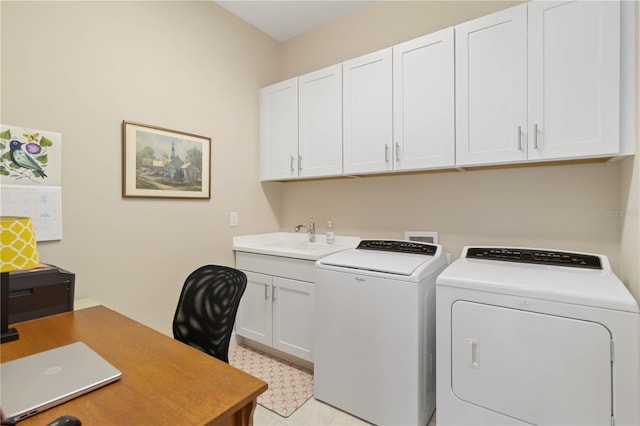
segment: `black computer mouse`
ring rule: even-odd
[[[60,417],[55,420],[47,425],[48,426],[79,426],[82,424],[80,420],[73,416],[67,415]]]

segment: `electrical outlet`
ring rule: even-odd
[[[239,225],[239,221],[238,212],[232,212],[234,211],[230,212],[230,225],[231,227],[235,227]]]

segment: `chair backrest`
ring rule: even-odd
[[[241,298],[246,288],[247,278],[243,272],[230,267],[214,265],[207,265],[199,268],[189,275],[184,284],[173,320],[173,330],[174,338],[228,363],[228,352],[230,339],[238,308]]]

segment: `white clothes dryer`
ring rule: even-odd
[[[606,256],[541,249],[492,247],[464,247],[460,258],[451,264],[437,279],[437,425],[640,425],[639,392],[639,311],[637,302],[612,271]]]

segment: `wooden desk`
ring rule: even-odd
[[[85,426],[98,425],[252,425],[257,396],[267,389],[267,383],[103,306],[99,306],[14,324],[20,334],[19,340],[2,344],[0,360],[4,362],[78,341],[83,341],[122,372],[121,380],[19,422],[18,426],[45,425],[63,415],[75,415]]]

